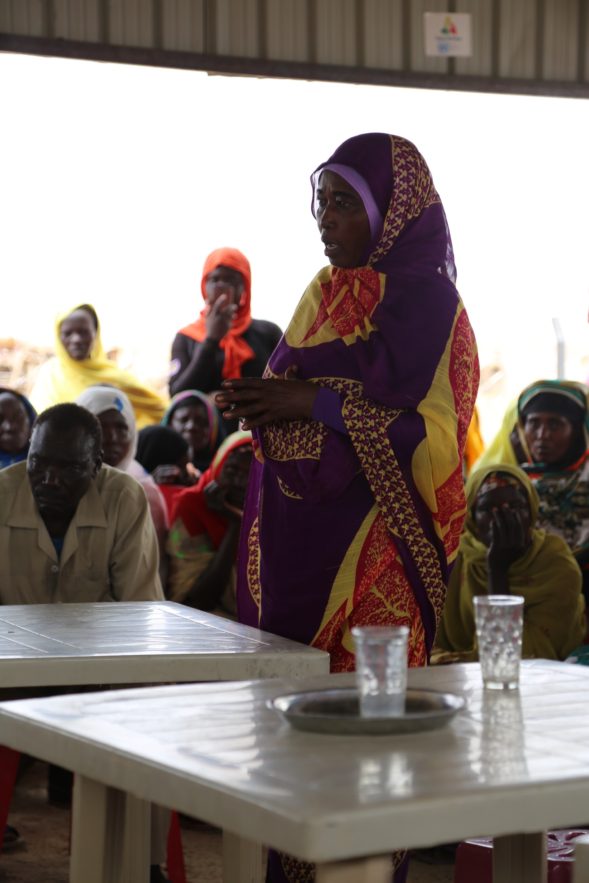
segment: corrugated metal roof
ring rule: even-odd
[[[0,0],[0,50],[15,51],[254,75],[451,88],[589,97],[589,0]],[[427,57],[424,47],[423,13],[428,12],[471,13],[473,53],[469,58]]]

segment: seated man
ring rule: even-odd
[[[95,416],[75,404],[59,404],[41,413],[34,422],[27,461],[0,471],[0,604],[164,600],[158,572],[157,542],[146,498],[142,488],[132,477],[102,463],[100,426]]]
[[[158,570],[158,544],[146,496],[140,484],[129,475],[102,463],[102,441],[100,425],[96,417],[81,406],[67,403],[53,406],[39,415],[33,425],[27,460],[0,471],[0,604],[126,601],[164,601]],[[159,865],[165,854],[165,836],[167,812],[154,808],[153,817],[151,881],[164,881]]]

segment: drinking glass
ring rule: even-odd
[[[518,688],[522,645],[524,597],[516,595],[489,595],[474,597],[475,617],[479,658],[484,685],[486,689],[499,690],[510,690]]]
[[[409,630],[407,626],[359,626],[351,628],[356,654],[356,677],[360,701],[360,713],[362,717],[391,717],[403,715],[405,707],[405,698],[407,683],[407,646]]]

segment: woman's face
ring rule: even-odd
[[[60,324],[60,340],[71,358],[77,361],[81,361],[89,357],[96,337],[96,329],[91,315],[85,310],[75,310]]]
[[[98,415],[101,426],[103,439],[103,461],[110,466],[116,467],[130,454],[131,440],[131,434],[126,420],[122,414],[115,409],[110,409]]]
[[[228,299],[228,305],[240,306],[239,305],[244,288],[244,280],[242,275],[237,271],[231,268],[223,266],[219,266],[207,275],[205,285],[206,302],[209,307],[213,306],[217,299],[223,294],[227,295]]]
[[[531,513],[528,499],[524,489],[509,485],[495,488],[477,496],[473,513],[477,536],[486,546],[490,545],[492,536],[491,529],[494,511],[506,509],[515,514],[522,524],[525,536],[528,537],[531,527]]]
[[[8,392],[2,392],[0,396],[0,451],[9,454],[17,454],[26,447],[30,434],[30,421],[26,410],[20,399]]]
[[[576,429],[573,423],[567,418],[555,412],[538,411],[527,413],[524,424],[524,434],[529,451],[534,461],[549,464],[556,463],[566,458],[575,438]]]
[[[197,452],[206,448],[210,440],[210,430],[208,417],[205,405],[201,402],[192,401],[186,404],[179,405],[173,412],[169,423],[170,427],[178,432],[187,442],[192,452]]]
[[[320,173],[315,193],[315,213],[317,222],[325,248],[324,252],[333,266],[344,268],[358,267],[362,265],[369,247],[371,238],[369,220],[360,196],[342,177],[331,171],[325,170]]]
[[[238,508],[243,509],[249,476],[252,457],[252,445],[243,445],[228,455],[218,480],[218,485],[224,491],[227,501]]]

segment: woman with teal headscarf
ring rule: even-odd
[[[589,472],[587,387],[579,382],[559,380],[540,380],[525,388],[518,398],[516,415],[508,410],[501,430],[479,462],[478,466],[485,466],[492,462],[520,465],[532,482],[539,496],[539,512],[536,526],[561,537],[567,542],[583,571],[585,598],[589,597]]]

